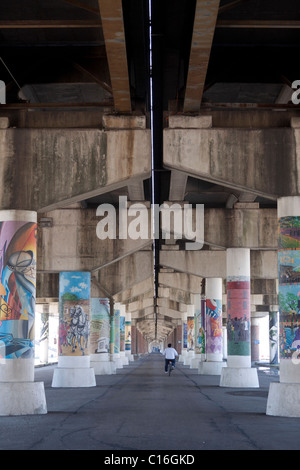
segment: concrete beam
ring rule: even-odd
[[[187,311],[187,305],[182,303],[171,300],[167,298],[162,298],[158,297],[157,302],[157,306],[166,309],[173,311],[173,310],[183,313]]]
[[[127,291],[134,288],[134,286],[141,282],[149,279],[153,274],[153,255],[152,251],[139,251],[128,256],[110,265],[100,269],[94,273],[98,283],[108,292],[114,297],[124,291]]]
[[[234,204],[234,208],[230,209],[216,208],[204,208],[204,223],[204,237],[204,244],[220,248],[239,247],[245,247],[253,249],[277,249],[278,242],[277,237],[278,224],[277,209],[260,209],[256,203],[240,202]],[[193,215],[193,220],[196,220],[196,209],[192,209]],[[173,249],[175,248],[163,244],[163,249]],[[174,228],[171,224],[171,237],[174,233]],[[184,223],[181,231],[184,236]]]
[[[220,1],[221,0],[197,0],[195,14],[190,53],[189,64],[184,103],[184,112],[199,112],[201,104],[207,71],[211,49],[216,23]]]
[[[201,277],[219,277],[226,278],[226,251],[211,251],[202,250],[198,251],[179,251],[175,252],[161,251],[160,254],[160,265],[171,268],[178,272],[182,272]],[[251,278],[264,279],[276,279],[278,275],[277,268],[277,251],[265,251],[253,250],[250,252],[251,270]]]
[[[158,281],[160,286],[168,287],[174,289],[179,289],[185,292],[195,294],[200,294],[202,290],[201,283],[203,278],[196,275],[182,272],[160,272],[158,276]]]
[[[127,311],[131,312],[133,315],[136,311],[140,311],[148,308],[149,307],[151,308],[153,313],[154,308],[153,307],[153,295],[150,291],[148,294],[141,295],[137,300],[132,302],[128,302],[125,304]]]
[[[164,316],[166,316],[175,319],[181,319],[182,317],[182,312],[165,307],[158,307],[158,313]]]
[[[125,35],[123,18],[122,1],[120,0],[98,0],[101,18],[101,24],[105,42],[105,45],[113,95],[115,109],[120,112],[131,112],[131,107],[130,89],[129,82]]]
[[[177,302],[185,304],[193,304],[193,294],[192,294],[181,289],[179,289],[167,287],[160,286],[159,288],[158,286],[158,296],[161,298],[166,298],[171,300]]]
[[[115,296],[115,300],[116,302],[125,303],[130,302],[135,300],[140,296],[146,294],[148,294],[154,296],[154,285],[153,276],[150,277],[140,282],[138,282],[131,288],[124,290]]]
[[[229,128],[208,129],[178,128],[169,128],[164,129],[163,148],[163,155],[164,167],[173,170],[184,172],[188,175],[210,181],[235,190],[249,192],[276,200],[279,196],[288,195],[294,195],[298,192],[296,172],[296,156],[294,131],[290,128],[262,129],[239,129]]]
[[[50,218],[52,226],[48,227],[44,227],[39,223],[38,242],[38,270],[46,272],[54,272],[74,270],[88,270],[92,272],[123,258],[134,252],[147,248],[151,250],[152,240],[110,239],[100,240],[97,236],[96,230],[97,225],[101,218],[96,216],[96,210],[92,209],[78,209],[62,209],[43,214],[43,217]]]
[[[0,130],[0,180],[5,191],[1,192],[0,205],[2,209],[16,209],[33,210],[44,212],[68,205],[129,185],[133,180],[149,178],[151,173],[151,144],[150,131],[145,129],[100,130],[96,129],[9,129]]]
[[[204,233],[205,243],[209,245],[227,248],[231,247],[234,248],[241,247],[255,249],[277,249],[278,244],[277,235],[278,226],[277,209],[265,209],[253,208],[247,203],[236,203],[234,209],[204,209]]]

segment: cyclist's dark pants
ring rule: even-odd
[[[165,359],[165,372],[169,371],[168,370],[168,365],[169,361],[172,361],[173,367],[175,367],[175,359]]]

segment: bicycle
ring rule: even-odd
[[[172,360],[169,360],[168,365],[168,375],[170,376],[172,371],[174,368]]]

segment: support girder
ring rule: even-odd
[[[201,250],[197,251],[182,251],[172,252],[162,251],[160,254],[160,262],[161,266],[169,267],[176,271],[186,273],[205,278],[210,277],[219,277],[226,278],[226,251],[216,251]],[[277,251],[273,250],[268,251],[250,250],[250,256],[251,278],[264,279],[276,279],[278,274],[277,271]]]
[[[67,206],[74,203],[129,185],[131,180],[150,178],[151,166],[151,142],[150,131],[145,129],[117,129],[111,130],[89,129],[20,129],[10,128],[0,131],[0,143],[1,147],[0,164],[0,177],[2,181],[6,180],[6,190],[1,193],[0,206],[4,209],[14,209],[33,210],[41,212]]]
[[[275,200],[280,196],[297,194],[297,159],[295,145],[295,134],[292,128],[280,128],[272,129],[268,128],[258,129],[224,128],[197,129],[189,128],[165,128],[163,136],[163,157],[164,167],[173,170],[178,170],[196,178],[200,178],[230,188],[255,194]]]

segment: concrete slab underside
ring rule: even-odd
[[[153,354],[129,364],[115,374],[96,377],[97,385],[91,388],[51,388],[54,366],[36,369],[36,381],[44,381],[48,411],[47,415],[38,416],[0,417],[0,426],[5,432],[1,433],[0,449],[28,450],[103,450],[109,456],[115,450],[126,451],[147,450],[185,450],[221,450],[300,449],[299,433],[300,429],[300,419],[266,416],[266,408],[270,383],[279,383],[279,378],[272,369],[258,370],[260,385],[259,389],[237,389],[219,387],[219,376],[199,375],[197,371],[178,363],[171,377],[163,372],[164,358],[158,354]]]

